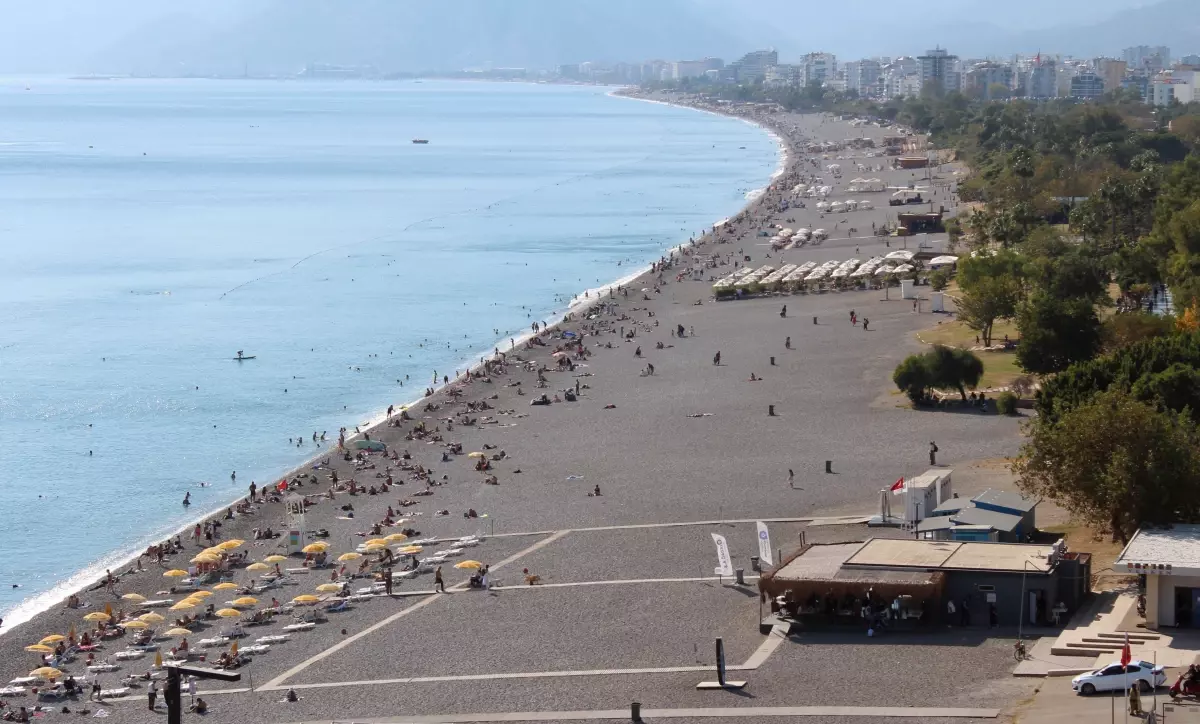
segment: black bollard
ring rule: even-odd
[[[832,468],[832,461],[828,460],[826,461],[825,462],[825,469],[826,473],[832,474],[833,473]]]
[[[770,365],[775,367],[776,363],[776,359],[773,355],[770,358]]]
[[[816,325],[818,324],[818,320],[817,316],[813,316],[812,320],[814,325]]]
[[[735,578],[737,585],[745,585],[744,573],[744,569],[740,568],[735,570]]]
[[[775,408],[775,404],[771,404],[770,406],[769,404],[769,413],[768,411],[769,416],[776,416]]]
[[[641,704],[638,702],[631,702],[631,721],[636,722],[642,722],[640,710]]]

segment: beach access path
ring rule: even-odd
[[[429,574],[397,585],[394,598],[371,598],[251,660],[238,684],[203,685],[213,722],[342,720],[459,713],[611,711],[636,700],[684,722],[689,707],[875,707],[805,713],[816,720],[854,721],[991,719],[1029,686],[1010,677],[1009,643],[982,629],[867,638],[859,631],[771,639],[758,633],[759,602],[752,573],[745,587],[715,578],[711,532],[727,536],[737,568],[757,553],[753,520],[769,520],[775,548],[793,550],[803,529],[810,540],[858,540],[881,533],[848,523],[874,511],[881,487],[927,469],[927,443],[936,439],[947,466],[1012,455],[1020,441],[1017,421],[993,415],[913,411],[890,383],[892,368],[919,347],[912,333],[946,318],[899,298],[898,289],[770,297],[718,303],[711,300],[711,278],[739,265],[870,258],[897,247],[868,234],[872,224],[895,218],[883,194],[869,195],[884,208],[858,213],[824,244],[773,254],[756,232],[772,225],[832,229],[840,219],[823,218],[812,208],[779,211],[779,202],[810,158],[797,150],[804,140],[885,135],[885,128],[854,128],[820,115],[759,115],[792,148],[789,169],[747,212],[656,275],[650,273],[557,329],[582,332],[590,357],[560,372],[550,355],[564,341],[552,329],[544,347],[510,349],[507,372],[457,386],[465,395],[455,404],[443,392],[428,399],[438,410],[409,409],[414,421],[370,433],[431,471],[432,496],[411,497],[426,487],[390,462],[396,484],[385,494],[322,499],[306,513],[309,529],[327,528],[334,556],[359,546],[390,504],[425,538],[485,537],[465,555],[492,566],[492,592],[466,588],[467,573],[445,564],[447,594],[434,594]],[[103,590],[81,594],[87,610],[52,609],[0,637],[3,682],[26,673],[38,662],[21,647],[78,624],[84,612],[123,602]],[[246,539],[252,561],[281,551],[283,540],[253,541],[252,528],[285,526],[280,505],[265,505],[225,523],[221,537]],[[712,678],[712,640],[724,637],[729,662],[752,684],[746,696],[695,691],[695,683]],[[153,596],[170,584],[156,563],[121,578],[116,592]],[[132,699],[106,705],[115,721],[148,722],[162,718],[146,709],[143,689],[132,689]],[[374,455],[375,469],[356,472],[334,454],[339,479],[378,487],[387,462]],[[443,444],[404,439],[418,420],[464,448],[442,462]],[[467,401],[487,401],[495,424],[446,426],[445,417],[460,419]],[[262,594],[287,600],[329,579],[327,571],[294,576],[296,584]],[[492,463],[498,485],[486,485],[467,452],[505,457]],[[530,407],[534,395],[572,389],[579,382],[580,400]],[[675,281],[677,274],[713,256],[727,262],[693,280]],[[536,388],[537,374],[511,364],[517,358],[548,367],[546,389]],[[329,489],[328,469],[306,483],[296,492],[315,495]],[[873,172],[891,184],[908,183],[912,171]],[[199,548],[186,539],[188,550],[165,563],[182,568]],[[870,320],[869,330],[850,324],[850,310]],[[296,687],[300,702],[279,703],[289,687]],[[953,194],[944,189],[934,202],[952,208]],[[125,664],[121,673],[144,671],[149,661]],[[251,638],[278,633],[277,624],[252,631]],[[540,585],[525,586],[525,570],[541,577]],[[255,575],[239,569],[232,579],[243,584]],[[849,518],[814,521],[821,517],[831,509]],[[192,638],[211,636],[219,621]],[[764,722],[781,714],[761,711]],[[404,497],[418,503],[400,510]]]

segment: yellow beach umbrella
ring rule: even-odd
[[[209,591],[200,590],[193,593],[188,596],[189,599],[201,599],[209,597],[213,595],[213,593]]]
[[[212,564],[219,563],[222,559],[218,556],[207,554],[199,554],[190,560],[191,563],[204,564]]]
[[[404,554],[414,554],[423,552],[423,547],[418,545],[410,545],[397,549],[399,553]]]
[[[151,612],[142,615],[138,617],[138,620],[153,624],[154,623],[161,623],[166,619],[160,614]]]
[[[211,546],[213,547],[206,548],[201,551],[201,554],[206,555],[212,555],[221,556],[225,555],[226,551],[218,546]]]
[[[40,667],[30,672],[29,675],[43,679],[55,679],[63,677],[63,672],[53,667]]]
[[[150,624],[146,622],[134,619],[135,620],[124,622],[120,624],[121,628],[138,630],[150,628]]]
[[[328,549],[329,545],[323,542],[314,542],[302,548],[302,552],[309,554],[314,554],[326,551]]]
[[[483,565],[479,562],[474,560],[467,560],[454,564],[455,569],[480,569]]]
[[[94,622],[102,622],[111,620],[111,615],[99,611],[95,611],[83,616],[83,620]]]
[[[176,611],[189,610],[195,608],[199,603],[194,600],[185,599],[171,606],[169,610]]]
[[[163,664],[162,656],[160,651],[156,651],[154,666],[156,668],[162,668]]]
[[[260,562],[255,562],[246,567],[248,571],[254,571],[269,570],[270,566],[264,563]]]
[[[25,650],[30,652],[39,653],[53,653],[55,648],[42,644],[33,644],[35,645],[26,646]]]
[[[224,551],[230,551],[244,545],[245,541],[238,539],[231,539],[218,544],[216,547]]]
[[[369,544],[364,547],[364,552],[369,553],[373,553],[381,551],[385,549],[387,545],[379,544]]]
[[[316,590],[320,592],[338,592],[342,590],[342,585],[335,583],[326,583],[317,586]]]
[[[246,596],[248,597],[242,597],[235,600],[232,603],[233,606],[253,606],[258,603],[258,599],[252,597]]]
[[[178,569],[174,569],[168,571],[163,574],[164,577],[180,578],[188,576],[188,572],[184,570]]]
[[[317,603],[321,600],[317,596],[307,594],[298,596],[293,599],[293,603],[304,604],[312,604]]]
[[[226,590],[233,590],[237,588],[237,584],[230,582],[223,582],[213,586],[213,591]]]
[[[65,636],[57,634],[52,634],[54,635],[49,635],[40,640],[39,643],[43,645],[54,644],[66,640]]]
[[[146,601],[146,597],[136,593],[127,593],[121,596],[122,599],[136,603],[140,603]]]
[[[236,618],[242,616],[241,612],[231,608],[226,608],[224,609],[220,609],[215,612],[215,616],[226,618]]]
[[[337,559],[340,562],[346,562],[356,560],[362,558],[362,554],[355,552],[348,552],[339,556]]]
[[[173,637],[180,636],[186,636],[191,634],[192,632],[185,628],[179,627],[175,627],[177,628],[172,628],[163,633],[164,635]]]
[[[385,537],[385,541],[389,543],[396,543],[406,541],[408,538],[408,536],[402,533],[394,533]]]
[[[364,545],[369,547],[370,546],[386,546],[389,541],[383,538],[367,540]]]
[[[480,451],[476,451],[468,454],[468,458],[486,458],[486,453]]]
[[[270,563],[276,563],[286,561],[288,557],[281,555],[277,554],[273,554],[266,557],[263,561]]]

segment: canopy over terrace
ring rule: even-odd
[[[888,600],[903,596],[910,596],[919,601],[935,601],[940,598],[944,584],[944,574],[936,571],[905,571],[847,568],[842,565],[863,547],[863,542],[836,544],[815,544],[802,549],[779,568],[763,575],[759,583],[760,591],[773,598],[782,597],[787,601],[802,603],[815,596],[823,598],[865,597],[869,593],[874,600]]]

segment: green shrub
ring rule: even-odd
[[[1012,415],[1016,414],[1016,407],[1018,399],[1015,394],[1009,391],[1005,391],[996,396],[996,407],[999,414],[1008,415]]]
[[[931,274],[929,278],[930,285],[933,291],[941,292],[945,290],[948,285],[950,278],[950,274],[948,270],[944,269],[939,269]]]

